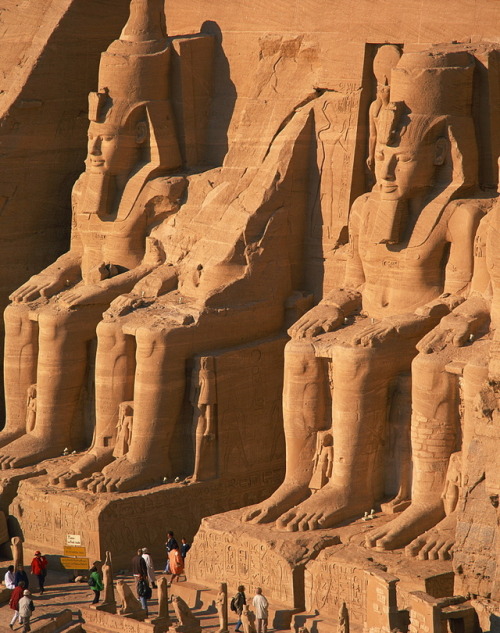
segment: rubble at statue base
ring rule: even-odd
[[[208,21],[183,35],[167,36],[163,0],[131,0],[129,21],[101,57],[97,91],[89,94],[88,152],[84,171],[73,187],[70,250],[12,292],[5,314],[5,374],[6,424],[0,435],[2,509],[8,517],[9,534],[57,558],[66,544],[84,548],[89,558],[109,561],[107,608],[84,611],[87,630],[119,629],[125,616],[137,621],[132,630],[165,630],[170,626],[166,582],[161,580],[161,616],[144,624],[145,611],[122,580],[116,586],[123,607],[117,611],[110,561],[126,568],[134,551],[146,544],[159,562],[168,528],[195,541],[187,557],[187,582],[176,583],[177,630],[199,630],[190,608],[215,601],[225,630],[228,592],[244,583],[248,596],[260,586],[271,603],[272,627],[365,633],[493,631],[500,619],[499,527],[500,296],[498,170],[500,147],[500,47],[486,41],[428,46],[391,35],[333,44],[328,32],[257,34],[244,86],[239,48],[229,40],[227,60],[217,23]]]

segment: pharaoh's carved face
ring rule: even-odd
[[[135,130],[129,130],[109,125],[91,122],[88,133],[87,172],[94,173],[117,175],[129,173],[138,161],[140,154],[140,148],[146,137],[144,124],[138,124]]]
[[[375,166],[376,184],[382,200],[396,200],[412,198],[433,184],[436,167],[444,162],[444,156],[446,141],[442,137],[431,143],[419,142],[407,143],[404,138],[398,146],[390,146],[381,144],[377,145],[375,155]]]

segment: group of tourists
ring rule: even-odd
[[[22,633],[30,632],[30,620],[35,608],[29,588],[29,578],[22,564],[9,565],[4,577],[5,587],[12,590],[9,605],[14,612],[9,626],[12,630],[17,621],[23,625]],[[153,560],[147,546],[138,549],[131,561],[131,571],[135,581],[137,596],[144,610],[148,612],[148,601],[152,596],[152,589],[157,587]],[[171,575],[170,583],[178,581],[184,573],[184,563],[191,545],[182,537],[180,547],[173,532],[169,530],[165,545],[167,562],[163,573]],[[237,594],[230,601],[230,608],[239,616],[234,633],[248,633],[246,623],[248,619],[248,609],[244,585],[239,585]],[[262,593],[262,589],[258,587],[252,602],[255,613],[256,633],[267,633],[268,617],[268,601]],[[44,594],[48,563],[46,557],[37,550],[31,563],[31,574],[37,577],[40,596]],[[94,594],[91,604],[97,604],[100,599],[100,594],[105,588],[100,568],[94,563],[89,572],[88,583]]]
[[[30,620],[35,608],[29,588],[29,579],[22,564],[17,564],[16,567],[10,564],[4,577],[4,583],[7,588],[12,590],[9,603],[10,608],[14,611],[9,627],[13,629],[16,622],[23,624],[23,633],[30,631]],[[47,571],[48,560],[42,555],[40,551],[35,551],[31,566],[31,573],[37,577],[40,595],[44,593],[44,588]]]
[[[148,608],[148,601],[152,596],[152,589],[157,587],[154,562],[148,548],[142,547],[137,550],[131,561],[131,570],[135,583],[137,596],[143,609],[147,612]],[[184,572],[184,560],[191,546],[183,536],[180,547],[173,532],[169,531],[167,535],[167,540],[165,544],[167,557],[167,561],[164,573],[172,575],[170,582],[178,581]],[[89,584],[94,594],[92,604],[98,604],[100,597],[100,592],[104,589],[103,578],[98,568],[95,564],[90,570]]]
[[[231,610],[235,612],[238,616],[238,620],[235,629],[235,633],[248,633],[253,626],[245,627],[243,619],[244,615],[249,623],[247,604],[244,585],[239,585],[237,594],[232,599],[230,604]],[[262,589],[258,587],[255,595],[252,600],[252,604],[255,612],[256,628],[257,633],[267,633],[268,619],[268,599],[262,594]],[[243,632],[240,630],[243,625]]]

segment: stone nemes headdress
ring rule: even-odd
[[[92,92],[89,96],[89,120],[99,123],[105,123],[118,128],[123,128],[141,119],[148,121],[150,137],[150,154],[149,159],[157,168],[172,169],[179,166],[181,162],[169,94],[170,43],[166,30],[163,0],[131,0],[129,18],[118,40],[114,41],[102,55],[99,70],[98,92]]]

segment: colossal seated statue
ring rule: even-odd
[[[217,187],[197,205],[196,187],[189,188],[187,200],[177,214],[157,228],[155,234],[165,250],[167,260],[136,285],[130,293],[115,300],[98,326],[98,345],[96,359],[96,429],[92,446],[69,470],[55,474],[53,481],[65,486],[75,485],[93,491],[129,491],[174,476],[171,455],[177,451],[187,452],[184,447],[175,446],[172,439],[182,420],[182,408],[186,391],[186,370],[189,360],[202,353],[246,343],[275,334],[282,327],[286,300],[293,290],[291,264],[299,257],[301,225],[304,217],[305,185],[299,185],[307,163],[306,141],[309,127],[308,111],[299,111],[276,138],[261,168],[238,190],[221,176]],[[121,455],[116,450],[117,416],[121,403],[133,400],[135,406],[127,454]],[[211,421],[203,416],[214,416],[215,395],[207,383],[201,393],[193,396],[203,419],[198,433],[216,435]],[[200,477],[200,440],[198,436],[194,480]],[[204,361],[205,377],[198,375],[198,380],[215,381]]]
[[[474,242],[474,273],[469,296],[420,341],[417,347],[420,352],[412,364],[413,387],[411,428],[413,473],[412,500],[411,506],[395,519],[367,535],[367,545],[381,549],[393,549],[407,545],[407,554],[425,559],[450,559],[455,538],[458,499],[464,488],[463,478],[466,473],[474,427],[474,401],[488,377],[488,362],[499,302],[495,265],[498,234],[499,210],[497,201],[495,209],[488,212],[481,221]],[[495,369],[496,355],[491,355],[490,376],[494,380],[499,378]],[[483,199],[485,210],[491,205],[491,200]],[[461,394],[457,376],[463,376]],[[462,410],[462,429],[459,411]],[[489,330],[491,313],[491,333]]]
[[[371,192],[355,200],[349,220],[349,251],[343,287],[333,291],[292,326],[285,354],[285,383],[283,399],[286,446],[286,475],[283,484],[268,500],[246,512],[246,520],[259,523],[277,521],[278,527],[289,530],[310,530],[329,527],[370,509],[383,495],[383,446],[391,385],[397,376],[409,372],[419,341],[468,296],[472,278],[474,237],[483,211],[473,202],[460,200],[476,182],[476,147],[470,108],[474,59],[467,52],[441,52],[405,53],[392,72],[389,101],[382,104],[374,122],[376,133],[374,157],[376,182]],[[322,488],[310,496],[310,487],[317,432],[328,430],[330,424],[333,437],[333,466],[331,476]],[[443,445],[447,454],[440,472],[426,471],[427,485],[438,487],[440,495],[449,454],[456,449],[449,433],[443,429]],[[414,376],[414,389],[422,389],[425,371]]]
[[[89,96],[89,130],[86,169],[73,188],[73,220],[70,250],[39,274],[33,277],[11,295],[12,304],[6,309],[5,379],[7,415],[5,428],[0,435],[0,464],[3,469],[28,465],[59,454],[67,447],[81,447],[83,443],[83,424],[76,415],[85,382],[96,327],[106,309],[117,296],[132,289],[137,282],[161,263],[161,253],[154,240],[148,237],[152,227],[173,211],[183,188],[178,178],[170,179],[164,175],[181,164],[169,101],[168,76],[170,46],[162,23],[163,5],[161,0],[132,0],[130,18],[119,39],[101,57],[99,85],[105,87]],[[27,412],[28,393],[36,395],[36,411],[32,401]]]

